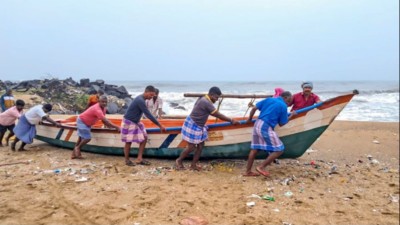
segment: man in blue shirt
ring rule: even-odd
[[[268,172],[263,169],[280,156],[284,150],[284,146],[274,129],[276,125],[284,126],[288,122],[290,117],[296,113],[293,113],[288,117],[287,106],[292,102],[292,93],[286,91],[276,98],[267,98],[257,103],[250,113],[247,123],[251,123],[253,117],[256,111],[260,109],[260,114],[254,125],[253,132],[253,136],[251,144],[251,150],[248,157],[248,162],[244,176],[257,176],[260,174],[264,176],[269,176]],[[258,152],[259,151],[268,151],[269,153],[268,157],[264,160],[260,166],[256,167],[258,173],[251,171],[253,163]]]

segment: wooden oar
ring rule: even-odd
[[[219,97],[224,98],[241,98],[239,99],[246,98],[264,98],[271,97],[274,95],[263,95],[249,94],[243,95],[227,94],[223,94]],[[201,97],[207,94],[203,93],[184,93],[184,97]]]

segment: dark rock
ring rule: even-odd
[[[122,107],[124,108],[119,109],[118,113],[121,114],[125,114],[127,110],[127,108],[126,108]]]
[[[83,87],[90,87],[90,80],[86,78],[85,79],[81,79],[80,82],[80,86]]]
[[[105,84],[105,81],[100,79],[97,79],[94,83],[99,84],[97,85],[101,86]]]
[[[124,99],[125,103],[125,106],[128,107],[130,107],[128,106],[132,103],[133,99],[129,97],[125,97]]]
[[[126,94],[128,94],[128,92],[124,86],[121,86],[116,89],[116,90],[121,93]]]
[[[107,106],[107,110],[109,114],[114,114],[118,113],[119,109],[117,104],[113,102],[109,102]]]
[[[119,86],[113,85],[105,84],[104,90],[107,92],[114,89],[118,87]]]
[[[91,84],[90,89],[88,90],[93,90],[97,92],[98,91],[102,88],[101,87],[95,84]]]
[[[65,85],[66,84],[74,87],[77,87],[79,84],[70,77],[64,80]]]
[[[177,109],[186,110],[186,108],[182,106],[176,106],[178,107],[174,107],[174,109]]]

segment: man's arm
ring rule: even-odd
[[[52,119],[47,115],[45,116],[44,117],[43,115],[42,120],[45,120],[49,122],[58,127],[62,126],[61,125],[60,123],[55,121]]]
[[[107,127],[111,127],[114,128],[120,132],[120,127],[112,123],[105,117],[102,119],[102,121]]]
[[[247,121],[247,123],[251,123],[253,117],[258,108],[255,106],[254,106],[250,112],[249,117]]]
[[[145,104],[144,103],[142,104],[139,103],[138,105],[147,118],[149,119],[161,129],[161,131],[166,131],[166,129],[163,125],[162,126],[159,122],[151,113],[147,108]]]
[[[233,124],[239,124],[239,122],[222,114],[218,111],[214,112],[216,113],[210,114],[213,116],[225,121],[231,122]]]
[[[318,95],[315,95],[315,103],[317,103],[321,102],[321,101]]]

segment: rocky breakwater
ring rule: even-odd
[[[26,100],[26,109],[33,105],[45,103],[51,103],[53,106],[52,114],[72,114],[81,113],[86,108],[89,95],[94,91],[103,90],[108,97],[109,102],[108,107],[108,114],[124,114],[127,108],[133,99],[124,86],[119,86],[110,84],[106,84],[104,80],[100,80],[90,81],[90,79],[82,79],[78,82],[70,78],[64,80],[54,79],[46,79],[42,80],[38,79],[18,82],[6,81],[0,81],[0,93],[3,94],[6,88],[13,90],[13,94],[17,100],[20,98]]]

